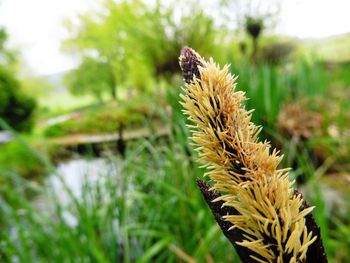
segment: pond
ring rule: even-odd
[[[34,205],[43,211],[47,211],[51,208],[53,204],[57,204],[64,208],[69,207],[75,199],[80,200],[83,196],[83,191],[91,186],[103,183],[108,178],[116,178],[118,169],[116,165],[118,161],[107,158],[97,158],[89,159],[83,158],[75,159],[63,162],[57,165],[57,171],[49,176],[47,178],[44,183],[45,192],[34,199]],[[63,215],[69,224],[73,225],[76,223],[74,217],[67,211],[70,209],[64,209]]]

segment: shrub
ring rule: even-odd
[[[45,174],[45,169],[42,164],[40,160],[33,154],[33,152],[28,149],[22,144],[16,141],[13,141],[6,144],[0,146],[0,151],[7,154],[0,154],[0,182],[5,181],[5,174],[10,173],[14,173],[19,175],[25,178],[37,178]]]
[[[11,73],[0,67],[0,118],[4,119],[7,123],[15,129],[21,131],[28,131],[32,126],[32,117],[36,104],[35,100],[31,97],[23,93],[20,89],[20,84],[11,74]]]

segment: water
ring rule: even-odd
[[[71,226],[77,223],[75,218],[69,211],[69,206],[72,205],[72,200],[75,198],[80,201],[84,188],[90,187],[91,185],[100,184],[112,177],[116,179],[117,173],[116,161],[105,158],[86,159],[80,158],[82,159],[75,159],[65,162],[60,163],[57,167],[57,172],[49,176],[46,180],[44,184],[45,189],[47,189],[47,193],[36,197],[34,201],[35,206],[43,211],[47,211],[52,208],[52,204],[57,203],[64,209],[63,216]]]
[[[7,131],[0,131],[0,144],[6,143],[12,141],[13,139],[13,137],[11,133]]]
[[[59,164],[57,168],[57,174],[50,176],[47,183],[49,186],[50,184],[56,194],[58,194],[60,203],[65,204],[69,202],[70,198],[65,188],[67,188],[73,193],[75,197],[80,198],[82,191],[84,185],[98,183],[96,182],[102,179],[107,175],[110,176],[116,176],[116,168],[113,163],[110,162],[110,160],[102,158],[97,158],[89,160],[85,159],[77,159],[73,160],[63,163]]]

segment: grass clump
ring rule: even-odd
[[[58,196],[64,193],[57,193],[50,186],[42,187],[15,175],[11,177],[14,186],[3,184],[0,188],[1,197],[0,208],[1,239],[3,240],[0,250],[1,261],[40,262],[64,262],[72,259],[76,261],[111,262],[175,262],[180,259],[204,262],[208,260],[218,261],[223,255],[227,255],[226,259],[232,262],[238,262],[235,254],[230,253],[229,245],[221,238],[218,227],[214,225],[202,199],[190,174],[202,173],[201,169],[195,166],[187,154],[188,149],[175,141],[175,137],[171,137],[170,141],[141,140],[134,143],[128,152],[125,160],[109,156],[109,162],[116,167],[116,172],[101,172],[98,182],[84,184],[81,196],[77,197],[65,189],[70,198],[67,204],[60,204]],[[34,202],[25,198],[28,189],[44,197],[49,205],[44,209],[37,207]],[[73,223],[67,219],[67,215],[74,218]]]
[[[0,155],[0,174],[14,173],[28,179],[37,179],[45,175],[46,171],[41,162],[37,157],[33,155],[32,151],[29,150],[17,141],[12,141],[7,143],[0,146],[0,151],[4,153]],[[4,183],[5,176],[0,176],[0,183]]]
[[[114,169],[100,172],[98,180],[93,183],[85,182],[79,197],[75,196],[66,187],[64,192],[57,193],[49,184],[43,185],[36,184],[12,172],[8,177],[11,183],[0,185],[0,224],[2,228],[0,232],[0,262],[69,262],[73,259],[80,262],[240,262],[232,247],[222,235],[200,194],[193,176],[203,174],[204,170],[198,167],[193,160],[195,154],[188,145],[187,140],[189,133],[185,125],[186,121],[178,101],[179,89],[173,89],[167,95],[172,108],[171,117],[161,111],[158,113],[170,127],[172,132],[167,139],[157,139],[151,136],[148,140],[142,139],[130,143],[124,160],[108,154],[108,162]],[[322,191],[318,191],[319,195],[307,200],[316,205],[316,220],[322,228],[329,232],[321,235],[328,241],[326,249],[331,261],[340,262],[346,258],[339,248],[348,248],[344,235],[348,231],[346,222],[337,220],[330,221],[325,209]],[[28,191],[33,196],[41,196],[48,204],[45,209],[33,200],[28,198]],[[59,203],[59,194],[65,194],[69,196],[67,203]],[[298,168],[302,171],[309,171],[313,176],[315,167],[305,167]],[[51,176],[63,179],[52,170]]]

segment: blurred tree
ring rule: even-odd
[[[255,18],[250,16],[246,16],[245,23],[245,29],[248,34],[252,39],[253,43],[252,60],[257,62],[258,46],[258,40],[261,33],[264,27],[264,23],[263,19],[259,18]]]
[[[78,24],[74,24],[72,19],[67,24],[71,37],[64,42],[63,47],[66,51],[78,54],[82,62],[77,70],[72,72],[68,79],[80,80],[85,79],[85,83],[91,81],[91,85],[85,85],[84,90],[89,90],[97,96],[97,92],[101,92],[101,83],[110,83],[106,87],[111,90],[121,87],[126,87],[143,91],[148,89],[157,77],[163,77],[168,78],[178,72],[178,55],[181,48],[186,45],[190,45],[203,54],[215,54],[219,49],[215,48],[220,41],[212,19],[207,16],[195,6],[195,1],[177,1],[167,2],[166,5],[159,1],[152,5],[147,4],[139,0],[121,1],[117,2],[110,0],[106,0],[100,10],[87,13],[78,17]],[[87,57],[91,66],[92,60],[99,65],[106,65],[99,70],[100,73],[105,67],[110,69],[110,76],[103,72],[101,77],[109,80],[92,80],[85,76],[79,76],[73,77],[72,74],[80,75],[86,72],[83,68],[87,66]],[[182,12],[180,16],[175,14],[179,2],[183,2],[186,6],[186,11]],[[71,85],[76,85],[78,82],[71,81]],[[99,83],[96,88],[93,83]],[[117,98],[117,91],[113,97]],[[83,87],[77,88],[73,90],[78,90]]]
[[[98,61],[90,57],[85,57],[82,62],[77,69],[70,71],[65,77],[64,81],[70,91],[74,95],[79,96],[89,94],[91,94],[95,96],[99,102],[102,102],[102,96],[104,93],[109,91],[111,97],[116,98],[115,79],[113,75],[112,70],[110,64]]]
[[[0,65],[0,118],[4,119],[5,121],[15,129],[23,131],[27,131],[31,128],[32,124],[32,117],[36,104],[34,99],[24,94],[20,89],[20,84],[14,77],[11,72],[7,71]]]
[[[143,5],[141,1],[136,1],[116,3],[110,0],[104,2],[103,10],[99,12],[91,12],[79,17],[79,26],[68,25],[72,36],[64,44],[64,49],[80,55],[82,62],[77,70],[71,73],[81,75],[89,74],[91,76],[75,76],[76,81],[71,81],[71,84],[78,81],[86,82],[93,78],[91,70],[95,69],[99,66],[103,65],[99,71],[102,75],[101,78],[106,77],[106,79],[100,81],[95,78],[91,84],[84,87],[71,88],[71,90],[89,90],[97,97],[97,92],[101,92],[101,83],[107,83],[111,94],[114,99],[117,99],[117,94],[116,87],[126,83],[131,66],[135,66],[134,59],[139,60],[143,57],[136,48],[135,38],[130,37],[130,34],[134,34],[137,27],[142,26],[138,15],[142,13]],[[142,78],[147,77],[142,75],[144,69],[141,62],[139,67],[133,69],[138,71]],[[131,84],[134,80],[137,84],[137,79],[132,78]],[[88,69],[87,74],[84,69]],[[73,79],[72,75],[68,79]],[[97,83],[97,87],[93,87]]]
[[[209,55],[213,56],[219,52],[223,43],[224,33],[223,28],[219,28],[214,25],[214,20],[197,7],[198,3],[189,1],[185,3],[186,8],[182,13],[178,21],[175,20],[171,11],[175,9],[175,5],[168,7],[170,12],[163,14],[165,22],[162,26],[164,31],[168,30],[170,33],[164,35],[163,44],[169,47],[166,49],[161,46],[158,48],[164,52],[161,58],[153,61],[152,65],[155,69],[155,74],[158,76],[165,74],[171,75],[178,72],[178,55],[182,47],[187,46],[194,48],[199,52],[205,56]],[[149,49],[149,54],[152,55],[152,48]]]
[[[221,0],[220,3],[223,9],[223,15],[227,21],[235,20],[236,24],[252,39],[252,50],[251,57],[253,61],[256,61],[258,57],[259,41],[263,29],[269,28],[273,28],[278,18],[280,12],[282,0],[273,0],[269,1],[255,0]]]
[[[4,28],[0,28],[0,66],[3,66],[7,68],[7,70],[15,71],[15,68],[17,60],[17,55],[16,51],[8,48],[7,45],[8,35],[5,29]]]
[[[16,53],[6,47],[8,36],[5,29],[0,29],[0,118],[4,119],[9,124],[15,129],[20,130],[30,130],[32,123],[32,115],[36,105],[35,100],[31,97],[25,94],[21,89],[20,83],[15,76],[15,67],[17,60]]]
[[[8,66],[14,64],[16,60],[16,56],[15,51],[8,49],[6,46],[7,41],[8,37],[6,30],[4,28],[0,28],[0,65],[4,65]]]

